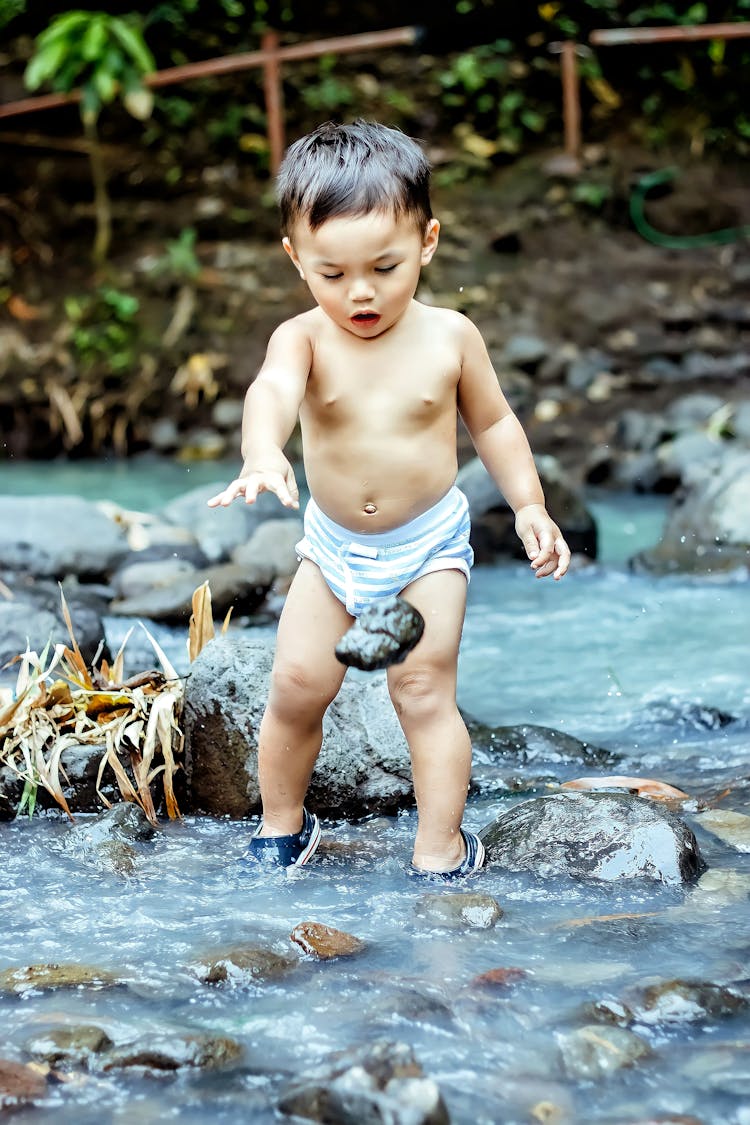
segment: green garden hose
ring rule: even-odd
[[[631,219],[636,229],[645,239],[659,246],[674,249],[690,249],[699,247],[733,243],[750,237],[750,225],[746,225],[693,235],[672,235],[658,231],[648,221],[645,216],[645,200],[648,193],[654,188],[670,181],[678,174],[678,168],[668,167],[648,174],[640,179],[630,197],[629,206]]]

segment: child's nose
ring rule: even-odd
[[[352,281],[350,288],[350,299],[354,301],[364,301],[372,299],[374,295],[374,290],[371,282],[365,278],[361,278]]]

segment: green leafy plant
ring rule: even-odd
[[[64,306],[67,317],[73,326],[72,337],[73,350],[82,368],[88,370],[101,365],[109,373],[120,374],[131,369],[136,362],[139,330],[136,318],[140,305],[135,296],[105,285],[100,287],[91,295],[66,298]]]
[[[155,69],[153,57],[145,42],[136,17],[121,18],[107,13],[75,10],[64,13],[53,20],[36,39],[36,50],[26,69],[25,84],[31,91],[49,83],[54,90],[69,93],[77,86],[81,93],[81,116],[85,135],[88,142],[94,193],[96,231],[93,249],[94,260],[99,264],[106,259],[111,241],[111,206],[107,188],[107,176],[98,131],[98,120],[103,107],[120,98],[128,112],[141,121],[150,116],[153,100],[152,95],[143,82],[144,76]]]

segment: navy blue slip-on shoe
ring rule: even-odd
[[[321,831],[318,817],[303,808],[303,820],[301,830],[297,833],[272,837],[261,837],[257,833],[251,838],[247,854],[248,858],[277,867],[301,866],[307,863],[316,851],[321,838]]]
[[[410,864],[409,873],[427,879],[439,881],[449,881],[474,874],[483,868],[486,859],[485,848],[477,835],[460,828],[460,832],[465,844],[466,854],[462,862],[457,868],[446,871],[432,871]]]

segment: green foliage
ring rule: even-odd
[[[178,281],[192,279],[200,273],[201,265],[196,255],[195,248],[197,234],[194,228],[190,227],[182,230],[177,239],[168,241],[165,248],[165,255],[155,264],[154,273],[166,275]]]
[[[26,8],[26,0],[0,0],[0,30],[17,17],[25,12]]]
[[[119,375],[131,370],[136,361],[139,336],[139,327],[136,318],[140,306],[137,297],[103,284],[92,294],[66,298],[64,305],[66,314],[73,327],[71,338],[74,352],[83,370],[101,369],[105,372]]]
[[[305,84],[300,91],[303,101],[309,109],[325,114],[340,113],[349,108],[355,102],[355,95],[350,82],[343,79],[336,74],[339,59],[334,55],[323,55],[318,61],[318,76],[317,81]]]
[[[528,134],[541,134],[545,128],[551,108],[533,96],[530,80],[533,69],[518,56],[511,40],[499,39],[492,43],[478,46],[455,57],[439,76],[444,106],[459,111],[462,123],[471,122],[480,134],[497,139],[497,149],[506,152],[518,152]]]
[[[81,112],[85,120],[96,120],[102,107],[121,95],[126,108],[141,120],[151,112],[151,94],[143,85],[143,77],[155,69],[154,59],[144,40],[136,19],[112,16],[104,12],[73,10],[56,17],[36,39],[36,50],[25,71],[25,84],[32,92],[48,82],[55,90],[67,92],[78,86],[82,92]]]

